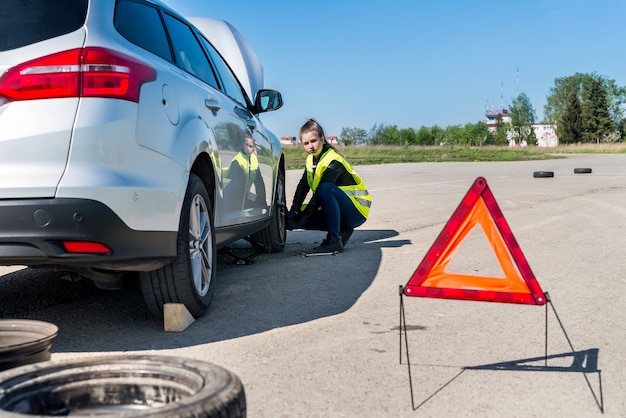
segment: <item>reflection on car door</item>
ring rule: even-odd
[[[244,132],[244,122],[233,113],[234,106],[232,100],[220,92],[213,89],[207,88],[203,91],[198,90],[198,101],[203,108],[203,118],[212,129],[219,150],[221,165],[221,172],[219,176],[220,182],[217,193],[221,194],[221,199],[217,199],[222,206],[216,209],[221,216],[221,226],[240,224],[243,220],[243,203],[245,196],[243,192],[235,192],[229,185],[229,179],[228,175],[232,166],[236,163],[236,157],[240,152],[245,141]],[[220,225],[216,221],[216,227]]]
[[[225,193],[225,184],[224,171],[227,171],[236,155],[241,149],[244,142],[244,129],[245,123],[240,114],[241,105],[219,89],[223,84],[221,75],[215,72],[208,59],[204,49],[192,29],[185,23],[170,15],[165,15],[165,21],[172,43],[176,64],[191,76],[187,77],[194,83],[190,90],[182,93],[185,100],[193,99],[196,103],[198,115],[213,132],[219,151],[220,157],[216,169],[220,171],[218,177],[217,193],[221,195],[216,201],[216,209],[215,226],[218,227],[237,224],[243,222],[243,194]]]
[[[256,160],[256,169],[254,173],[251,173],[251,177],[249,181],[254,188],[248,192],[244,214],[247,220],[251,221],[268,216],[269,209],[268,205],[272,203],[273,175],[273,170],[272,161],[273,163],[272,151],[269,140],[261,133],[256,129],[249,134],[253,137],[254,143],[254,153]]]
[[[268,216],[268,202],[271,202],[271,195],[267,193],[272,187],[273,170],[270,145],[265,137],[258,135],[257,128],[262,126],[249,109],[250,100],[236,77],[218,52],[204,37],[200,35],[200,40],[218,76],[222,90],[232,99],[233,112],[245,126],[245,133],[243,141],[237,146],[236,153],[230,161],[229,165],[223,164],[224,168],[228,167],[224,176],[224,182],[227,186],[224,192],[225,197],[234,204],[239,204],[238,209],[242,212],[244,217],[243,221],[253,221]]]

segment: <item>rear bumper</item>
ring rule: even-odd
[[[59,266],[89,267],[111,270],[153,270],[172,260],[176,255],[176,246],[177,232],[147,231],[132,230],[107,206],[97,201],[81,199],[60,198],[58,199],[36,199],[0,200],[0,265]],[[110,254],[84,254],[68,253],[62,244],[63,241],[88,241],[103,244],[112,250]]]

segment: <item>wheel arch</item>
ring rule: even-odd
[[[284,176],[285,179],[286,175],[286,166],[285,157],[283,152],[280,153],[280,158],[276,169],[274,175],[274,183],[273,192],[275,195],[277,184],[277,180],[280,172],[282,172]]]
[[[214,164],[208,154],[204,153],[198,155],[190,170],[190,174],[195,174],[201,179],[208,193],[211,200],[211,204],[215,211],[216,195],[216,172]]]

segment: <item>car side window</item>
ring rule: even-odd
[[[116,8],[114,23],[117,30],[121,34],[128,40],[134,44],[170,62],[173,61],[167,37],[157,9],[148,5],[130,1],[119,1]]]
[[[1,0],[0,5],[0,51],[6,51],[56,37],[76,30],[83,26],[87,12],[88,0],[70,0],[40,1],[36,2],[20,0]]]
[[[200,37],[200,41],[206,50],[219,75],[220,80],[223,86],[223,91],[230,97],[238,102],[245,107],[247,102],[245,94],[241,86],[232,72],[221,56],[217,51],[204,37]]]
[[[213,87],[218,88],[218,84],[214,73],[208,60],[191,27],[170,15],[165,14],[164,19],[173,46],[176,64],[182,69],[200,79]]]

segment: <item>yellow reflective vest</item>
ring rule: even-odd
[[[233,159],[233,162],[235,162],[239,165],[247,179],[245,190],[249,191],[256,178],[257,173],[258,169],[258,157],[254,154],[250,154],[249,158],[242,152],[238,152]],[[232,173],[230,173],[230,167],[229,167],[224,178],[226,184],[230,182]]]
[[[307,178],[309,186],[314,194],[322,178],[324,171],[328,168],[332,161],[337,161],[341,163],[354,179],[356,185],[338,185],[339,189],[343,191],[347,195],[358,210],[367,219],[370,210],[372,199],[361,178],[352,168],[342,155],[331,148],[322,155],[314,168],[314,160],[312,154],[308,156],[306,162]]]

